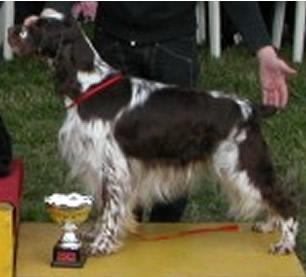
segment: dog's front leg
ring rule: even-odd
[[[122,239],[128,229],[127,222],[133,221],[127,200],[129,197],[127,188],[128,188],[127,180],[123,181],[116,178],[109,178],[104,184],[102,200],[103,202],[103,210],[101,215],[97,221],[95,227],[96,234],[92,242],[89,247],[89,254],[94,255],[106,255],[117,251],[122,245]]]

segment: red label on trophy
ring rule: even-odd
[[[57,261],[66,262],[75,262],[77,260],[77,256],[75,252],[59,251],[56,254],[56,259]]]

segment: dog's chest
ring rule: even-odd
[[[84,162],[93,162],[98,160],[102,155],[103,149],[111,136],[111,129],[109,121],[104,121],[100,119],[95,120],[83,121],[80,117],[76,109],[72,109],[67,112],[66,118],[59,132],[59,147],[64,158],[71,164]]]

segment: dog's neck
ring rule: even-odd
[[[94,60],[94,67],[92,71],[80,71],[82,70],[77,71],[76,77],[81,87],[81,93],[85,92],[87,89],[93,85],[103,82],[104,80],[117,73],[118,71],[113,68],[102,60],[98,55],[95,55]]]
[[[112,67],[104,61],[102,59],[99,54],[96,50],[87,36],[83,33],[84,38],[86,41],[91,50],[94,54],[94,66],[92,71],[90,72],[78,71],[77,74],[77,79],[81,86],[81,90],[82,92],[86,91],[89,87],[95,84],[103,82],[103,80],[116,73],[117,71]]]
[[[85,92],[89,87],[95,84],[103,82],[106,79],[110,76],[118,72],[117,70],[116,70],[104,61],[93,46],[91,42],[87,36],[83,33],[84,38],[86,41],[88,45],[94,54],[94,65],[93,70],[89,72],[79,71],[77,73],[77,79],[81,86],[81,92]]]

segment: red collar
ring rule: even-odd
[[[85,93],[81,94],[78,98],[74,99],[72,103],[66,107],[68,109],[76,105],[79,105],[95,95],[102,92],[108,88],[109,88],[119,82],[123,79],[123,75],[120,73],[106,80],[104,80],[100,83],[96,85],[90,87]]]

